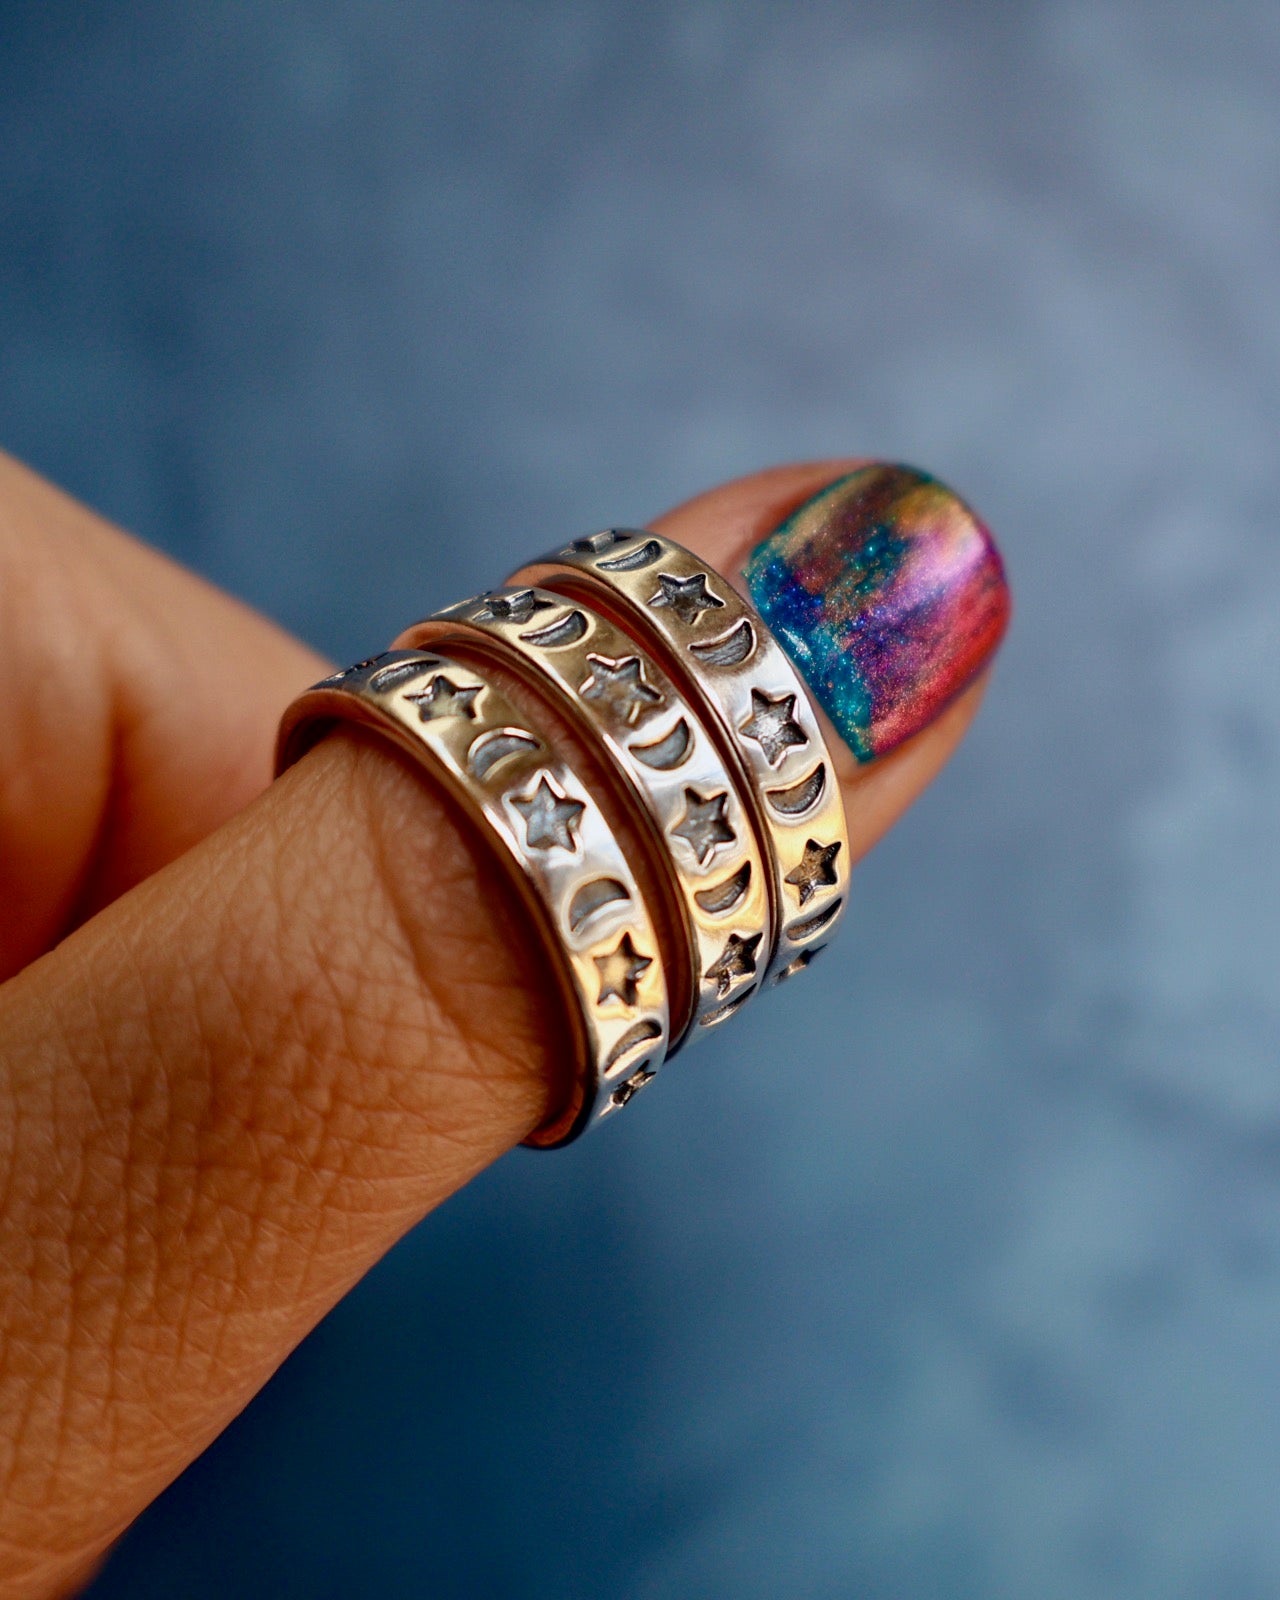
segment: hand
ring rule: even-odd
[[[503,928],[521,915],[509,882],[424,776],[374,737],[341,730],[268,787],[275,726],[286,701],[331,668],[261,617],[113,529],[13,462],[0,461],[0,979],[0,1183],[0,1464],[0,1583],[10,1596],[68,1593],[113,1538],[232,1418],[329,1307],[417,1220],[538,1125],[563,1089],[557,1014],[541,997],[538,956],[505,942]],[[729,574],[783,517],[845,468],[832,463],[776,469],[710,492],[654,524]],[[837,741],[854,855],[865,852],[934,776],[962,736],[983,691],[979,675],[930,722],[877,761],[858,761]]]

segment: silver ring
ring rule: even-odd
[[[756,991],[775,935],[766,866],[755,826],[740,791],[741,779],[727,767],[718,747],[657,659],[595,610],[534,588],[499,591],[454,605],[405,630],[395,642],[399,648],[485,649],[556,703],[605,752],[624,784],[632,806],[651,823],[655,878],[673,883],[686,950],[669,979],[673,999],[672,1049],[692,1027],[709,1028],[735,1011]],[[695,982],[691,991],[685,978],[691,962]],[[677,994],[690,995],[682,1015]]]
[[[607,607],[636,638],[647,644],[718,735],[727,762],[741,774],[774,865],[771,885],[779,934],[768,962],[769,977],[779,983],[804,969],[832,938],[847,907],[849,848],[847,825],[835,769],[806,686],[757,612],[722,575],[675,542],[645,530],[613,529],[572,543],[518,570],[510,582],[536,585],[576,602]]]
[[[649,910],[621,846],[598,804],[535,722],[515,708],[484,671],[436,652],[394,650],[324,680],[294,700],[282,720],[277,749],[277,773],[290,766],[340,720],[359,722],[380,732],[444,782],[504,858],[554,962],[569,1023],[576,1078],[570,1102],[524,1142],[546,1148],[566,1143],[589,1125],[612,1116],[653,1079],[668,1052],[669,1024],[666,972]]]

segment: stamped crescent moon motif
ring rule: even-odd
[[[840,909],[842,901],[838,899],[823,910],[801,922],[791,924],[786,930],[787,938],[794,942],[799,942],[819,932],[833,920]]]
[[[630,894],[623,884],[614,878],[604,877],[592,880],[577,891],[570,904],[568,918],[571,931],[576,934],[595,914],[607,904],[630,899]]]
[[[412,660],[396,662],[382,668],[373,674],[368,681],[368,687],[375,692],[381,693],[415,680],[442,665],[438,658],[426,656]]]
[[[825,763],[819,763],[813,772],[791,787],[766,791],[770,805],[778,813],[785,816],[800,816],[814,805],[824,792],[826,777]]]
[[[729,633],[716,640],[711,640],[704,643],[691,643],[688,650],[705,663],[714,666],[736,666],[746,660],[755,648],[755,633],[750,621],[744,617]]]
[[[602,1064],[602,1075],[608,1076],[617,1070],[629,1054],[638,1047],[658,1037],[661,1032],[659,1025],[651,1019],[645,1019],[634,1025],[623,1034]]]
[[[720,883],[703,890],[695,891],[694,897],[701,909],[712,915],[724,914],[738,904],[747,891],[751,877],[751,864],[748,860],[735,872]]]
[[[754,986],[700,1018],[700,1027],[712,1027],[726,1020],[738,1010],[755,992]]]
[[[374,668],[383,657],[379,655],[361,661],[328,675],[314,684],[311,688],[318,689],[342,684],[349,687],[349,680],[363,672]]]
[[[634,550],[613,558],[598,560],[595,564],[601,571],[632,571],[644,568],[659,559],[661,552],[659,545],[652,539]]]
[[[519,637],[527,643],[546,649],[561,647],[576,642],[582,638],[587,630],[587,620],[580,610],[574,609],[561,618],[538,629],[521,633]]]
[[[775,974],[773,981],[775,986],[784,982],[807,968],[812,962],[827,946],[822,944],[800,952],[784,967]]]
[[[472,774],[479,779],[485,779],[493,768],[506,758],[519,752],[534,752],[540,748],[539,741],[523,730],[512,728],[492,730],[481,736],[472,744],[467,757],[467,765]]]
[[[667,771],[675,768],[688,758],[692,742],[692,735],[688,722],[682,717],[669,734],[652,744],[645,746],[629,746],[630,753],[646,765],[656,770]]]

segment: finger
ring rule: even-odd
[[[275,721],[297,685],[327,670],[315,654],[262,617],[113,527],[8,457],[0,453],[0,671],[8,690],[0,703],[0,976],[12,973],[99,907],[189,847],[240,809],[269,782]]]
[[[344,732],[327,740],[221,830],[125,895],[0,991],[0,1137],[7,1141],[0,1171],[0,1255],[7,1335],[0,1366],[0,1416],[13,1419],[0,1480],[0,1576],[26,1594],[99,1549],[226,1423],[333,1301],[420,1216],[525,1135],[560,1104],[567,1071],[543,961],[517,895],[480,841],[423,777],[373,738]],[[808,468],[746,480],[693,504],[666,521],[693,548],[732,554],[821,485],[830,470]],[[973,706],[961,696],[954,709],[899,744],[893,807],[940,762]],[[902,714],[871,696],[882,715],[847,735],[874,743]],[[874,763],[847,763],[855,812]]]

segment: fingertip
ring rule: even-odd
[[[977,713],[1010,616],[1010,597],[1001,556],[990,531],[961,498],[928,474],[894,464],[832,459],[775,467],[718,487],[662,515],[653,527],[701,554],[757,606],[811,691],[841,779],[854,857],[863,854],[891,827],[951,758]]]

